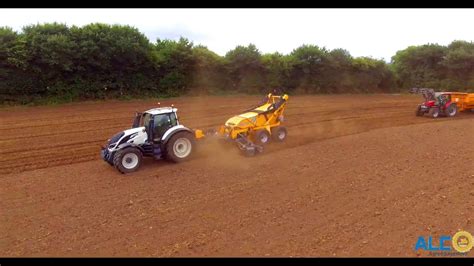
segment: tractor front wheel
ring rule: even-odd
[[[115,167],[119,172],[124,173],[128,173],[136,171],[140,166],[142,162],[142,155],[141,151],[136,148],[132,147],[129,147],[122,150],[117,151],[113,159],[113,163]]]
[[[439,108],[430,108],[429,115],[434,118],[440,117],[439,116]]]
[[[423,116],[424,114],[424,113],[421,109],[421,105],[419,105],[416,111],[416,116]]]

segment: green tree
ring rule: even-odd
[[[110,25],[98,23],[93,23],[80,28],[74,27],[72,29],[73,40],[76,45],[74,56],[75,67],[76,69],[75,83],[83,83],[81,90],[83,95],[87,98],[97,96],[102,98],[104,94],[119,95],[138,95],[146,90],[150,90],[156,87],[155,80],[156,66],[154,48],[147,38],[134,27],[117,25]]]
[[[443,64],[447,69],[447,76],[442,85],[447,89],[452,90],[466,90],[469,88],[474,88],[474,42],[458,41],[453,41],[447,48],[447,52],[445,58],[444,56]]]
[[[352,66],[353,78],[353,82],[352,86],[358,92],[387,92],[391,90],[392,75],[388,66],[383,60],[379,60],[368,57],[358,57],[353,59]]]
[[[33,100],[53,97],[62,100],[89,99],[128,96],[176,96],[188,93],[212,93],[225,91],[253,93],[261,93],[274,88],[281,88],[289,92],[322,93],[367,92],[390,92],[397,88],[404,88],[417,86],[434,87],[440,90],[472,90],[474,86],[474,43],[465,41],[454,41],[447,46],[432,44],[408,47],[396,53],[390,63],[368,57],[353,58],[348,51],[341,49],[328,50],[314,45],[302,45],[287,55],[276,53],[262,55],[255,45],[238,46],[221,57],[202,45],[195,46],[188,39],[172,40],[158,40],[153,45],[138,29],[128,26],[94,23],[80,27],[74,26],[70,27],[59,23],[47,23],[26,26],[18,33],[7,27],[0,27],[0,98],[2,102],[16,102],[27,103]]]
[[[261,53],[252,43],[247,46],[238,46],[234,49],[226,53],[225,57],[228,74],[231,83],[229,87],[231,90],[250,93],[255,93],[263,91],[267,88],[263,78],[264,74],[264,67],[262,63]]]
[[[426,44],[428,45],[416,46],[411,46],[403,50],[399,51],[392,58],[393,69],[394,69],[397,79],[398,85],[402,87],[438,87],[443,79],[445,79],[447,71],[446,67],[443,63],[447,51],[446,47],[435,44]]]
[[[353,89],[353,84],[351,78],[351,70],[353,58],[347,50],[341,49],[335,49],[330,51],[327,55],[327,60],[324,62],[325,64],[322,71],[323,79],[322,81],[324,85],[326,91],[330,93],[337,93],[348,92]]]
[[[325,48],[321,48],[315,45],[302,45],[291,52],[290,57],[292,69],[291,73],[292,87],[297,88],[306,93],[316,92],[317,93],[325,92],[323,78],[323,70],[328,59],[328,52]]]
[[[156,60],[159,83],[158,85],[161,92],[165,93],[171,96],[176,96],[181,94],[187,92],[192,81],[192,76],[195,66],[195,58],[193,54],[193,43],[186,39],[181,37],[179,41],[167,40],[162,40],[158,39],[155,48]]]
[[[31,95],[35,93],[33,90],[31,75],[25,69],[26,65],[25,56],[26,51],[25,44],[21,36],[10,28],[6,27],[0,27],[0,100],[3,102],[20,102],[25,103],[31,101]]]
[[[265,78],[266,82],[265,83],[267,87],[271,88],[275,88],[288,89],[291,85],[290,79],[291,67],[291,62],[290,57],[276,52],[271,54],[266,54],[262,56],[262,63],[264,67],[265,71]]]
[[[210,93],[214,92],[223,91],[228,81],[225,67],[223,58],[217,54],[211,51],[207,47],[200,45],[193,47],[193,54],[195,66],[192,75],[192,87],[202,93]]]
[[[44,24],[40,24],[25,26],[21,37],[25,44],[25,68],[30,74],[30,76],[34,83],[33,85],[34,93],[44,96],[51,94],[65,94],[67,89],[64,85],[65,81],[73,75],[73,70],[74,62],[73,58],[75,53],[75,44],[71,39],[71,33],[69,29],[65,24],[53,23],[48,23]]]

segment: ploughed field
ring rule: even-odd
[[[0,256],[429,256],[427,251],[413,251],[418,237],[452,235],[461,229],[474,233],[474,113],[461,113],[452,118],[415,117],[415,110],[422,97],[409,95],[290,96],[284,123],[288,130],[288,139],[283,143],[269,143],[263,153],[251,158],[242,156],[236,148],[211,140],[198,141],[197,152],[192,160],[178,164],[146,158],[138,172],[124,175],[99,158],[100,147],[114,134],[131,126],[134,113],[157,107],[157,101],[127,101],[90,102],[40,107],[9,107],[0,109]],[[195,129],[216,128],[230,118],[258,102],[259,96],[187,97],[162,100],[160,106],[175,105],[181,123]]]

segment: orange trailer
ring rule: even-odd
[[[448,95],[451,99],[450,100],[455,103],[456,103],[457,106],[459,111],[466,111],[473,110],[474,108],[474,93],[453,92],[443,92],[444,95]]]

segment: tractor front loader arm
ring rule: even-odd
[[[435,93],[434,89],[428,88],[412,88],[408,91],[411,93],[416,94],[422,94],[425,100],[426,101],[430,101],[435,100]]]

